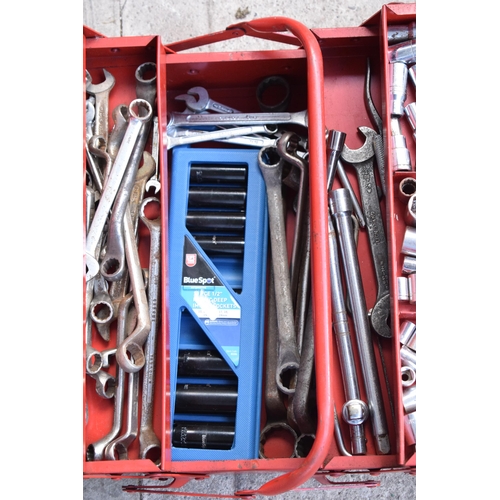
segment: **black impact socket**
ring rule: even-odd
[[[178,355],[178,365],[177,376],[214,377],[234,378],[235,374],[226,361],[217,350],[179,350]]]
[[[190,170],[190,184],[197,184],[230,185],[246,185],[247,179],[247,167],[243,165],[237,165],[197,164],[192,164]]]
[[[227,423],[205,422],[178,421],[174,422],[172,440],[173,447],[185,448],[214,449],[227,450],[232,448],[235,435],[235,428],[234,424]]]
[[[245,229],[246,215],[242,212],[208,211],[188,211],[186,218],[186,226],[189,231],[201,231],[206,232],[210,231],[243,232]]]
[[[236,411],[237,397],[238,394],[236,385],[204,384],[177,383],[176,390],[175,413],[218,414],[234,414]]]
[[[188,207],[204,208],[230,208],[244,210],[246,202],[246,190],[242,188],[214,187],[207,186],[207,187],[189,187]]]

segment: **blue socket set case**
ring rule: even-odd
[[[172,460],[218,460],[258,458],[261,404],[268,225],[266,190],[257,159],[259,150],[176,147],[172,153],[171,188],[169,227],[170,316]]]

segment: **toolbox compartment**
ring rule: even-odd
[[[175,478],[170,487],[181,486],[188,478],[226,472],[279,471],[284,473],[267,492],[274,494],[295,487],[294,479],[302,470],[307,471],[299,484],[309,477],[329,475],[335,476],[354,471],[378,473],[393,470],[404,470],[414,473],[416,469],[416,445],[405,439],[399,334],[404,320],[416,322],[416,305],[397,300],[397,282],[403,262],[401,247],[406,227],[404,220],[405,206],[397,194],[401,180],[407,177],[416,178],[416,171],[392,173],[391,153],[386,149],[386,197],[382,204],[389,251],[392,338],[374,342],[377,365],[383,393],[383,402],[388,423],[391,452],[386,455],[376,455],[370,421],[366,422],[367,454],[363,456],[341,456],[332,431],[327,439],[321,436],[322,450],[315,449],[307,458],[289,458],[290,443],[278,438],[269,445],[276,458],[261,459],[256,452],[258,443],[251,444],[251,454],[227,453],[178,453],[172,443],[172,428],[176,415],[172,410],[176,384],[177,349],[213,347],[204,336],[201,342],[198,333],[176,339],[169,319],[173,305],[169,299],[176,284],[171,279],[168,226],[171,222],[172,183],[171,174],[176,151],[167,150],[164,142],[169,112],[185,110],[184,102],[174,99],[196,85],[206,87],[212,99],[248,113],[260,112],[255,92],[260,81],[271,75],[280,75],[289,82],[291,98],[288,111],[311,110],[308,53],[296,38],[278,32],[276,39],[282,37],[292,42],[291,49],[251,52],[183,53],[183,49],[213,41],[217,36],[162,46],[159,36],[107,38],[85,28],[83,40],[85,69],[99,82],[104,68],[114,75],[116,83],[110,95],[109,110],[122,103],[128,103],[135,98],[135,70],[142,63],[155,61],[157,68],[157,105],[160,133],[160,196],[162,224],[161,325],[158,335],[154,408],[154,429],[161,442],[161,456],[139,459],[138,438],[128,448],[128,460],[88,460],[87,447],[106,434],[112,425],[114,400],[100,398],[95,391],[95,381],[84,372],[84,420],[83,467],[84,477],[141,475],[152,478],[164,477]],[[357,127],[364,126],[373,128],[364,101],[364,87],[367,57],[371,66],[371,94],[383,121],[386,138],[390,136],[388,47],[387,27],[392,24],[403,24],[416,20],[415,4],[389,4],[359,27],[312,29],[322,54],[324,123],[326,128],[346,132],[346,144],[353,150],[364,144]],[[333,429],[333,403],[339,413],[345,399],[334,331],[324,340],[331,354],[325,385],[333,390],[326,396],[319,390],[322,405],[321,424]],[[372,308],[377,294],[377,285],[366,231],[359,232],[358,251],[367,306]],[[247,376],[238,372],[238,391],[252,385],[251,397],[262,394],[264,341],[261,337],[249,349],[255,351],[258,366]],[[149,233],[139,221],[139,252],[142,266],[147,268],[149,257]],[[259,395],[258,411],[249,412],[247,424],[262,429],[266,421],[264,404]],[[240,147],[216,143],[204,143],[183,148],[182,153],[223,148],[236,151]],[[416,150],[409,124],[401,120],[412,162],[416,166]],[[95,349],[104,350],[109,346],[94,331],[92,337]],[[328,267],[321,272],[316,267],[316,282],[329,282]],[[354,170],[345,165],[355,191],[359,194]],[[343,436],[349,437],[349,426],[339,418]],[[407,103],[416,100],[414,89],[409,84]],[[355,348],[356,368],[361,381],[361,363]],[[310,464],[317,459],[313,453],[323,456],[313,471]],[[300,126],[289,126],[292,131],[305,135]],[[293,227],[293,215],[288,211],[289,227]],[[366,400],[363,384],[359,383],[362,399]],[[355,346],[354,328],[350,318],[351,334]],[[115,374],[116,363],[111,363],[110,373]],[[83,299],[85,303],[85,275],[83,281]],[[311,192],[312,204],[318,198]],[[112,327],[111,342],[116,333]],[[232,37],[226,33],[218,38]],[[334,188],[341,186],[335,179]]]

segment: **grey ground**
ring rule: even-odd
[[[284,16],[298,20],[310,28],[321,28],[357,26],[379,10],[388,1],[376,0],[339,0],[335,1],[319,0],[308,2],[297,0],[259,0],[255,1],[237,0],[186,0],[178,1],[156,0],[83,0],[83,24],[109,37],[124,36],[161,35],[164,44],[222,30],[230,25],[241,21],[271,16]],[[304,484],[302,488],[317,488],[313,490],[290,492],[273,497],[278,500],[360,499],[392,499],[411,500],[416,498],[416,478],[406,473],[389,473],[374,477],[368,475],[345,476],[335,481],[381,481],[381,486],[374,488],[338,489],[321,491],[319,482],[312,480]],[[240,489],[257,489],[274,476],[267,474],[244,473],[236,475],[217,475],[201,481],[191,481],[181,489],[172,491],[230,495]],[[193,497],[140,493],[130,494],[122,491],[122,485],[140,484],[140,480],[128,480],[90,479],[83,482],[83,499],[88,500],[136,499],[147,500],[158,498],[176,498],[183,500]],[[280,48],[279,44],[246,37],[212,46],[200,48],[193,51],[255,50]],[[161,485],[166,483],[157,481],[146,481],[147,485]],[[216,497],[203,497],[211,500]]]

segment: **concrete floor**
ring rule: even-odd
[[[357,26],[376,12],[387,2],[382,0],[339,0],[335,1],[319,0],[307,3],[299,0],[259,0],[255,1],[223,0],[187,0],[172,2],[165,0],[83,0],[83,24],[109,37],[160,34],[164,44],[221,30],[238,21],[271,16],[284,16],[299,20],[310,28]],[[346,499],[399,499],[410,500],[416,497],[416,478],[404,473],[392,473],[374,477],[367,475],[342,477],[339,481],[377,480],[382,484],[376,488],[295,491],[273,497],[279,500]],[[268,474],[241,474],[235,475],[214,476],[202,481],[192,481],[178,491],[230,495],[241,489],[256,489],[271,478]],[[108,500],[134,497],[122,490],[123,485],[140,484],[140,480],[128,480],[114,481],[107,479],[90,479],[83,482],[83,499],[88,500]],[[248,37],[194,50],[256,50],[270,48],[280,48],[278,44]],[[136,493],[135,497],[142,500],[155,498],[154,494]],[[320,484],[313,480],[306,483],[303,487],[319,488]],[[173,498],[186,499],[191,497],[163,495],[162,498]],[[147,485],[161,485],[166,483],[148,480]],[[208,496],[210,500],[216,497]]]

